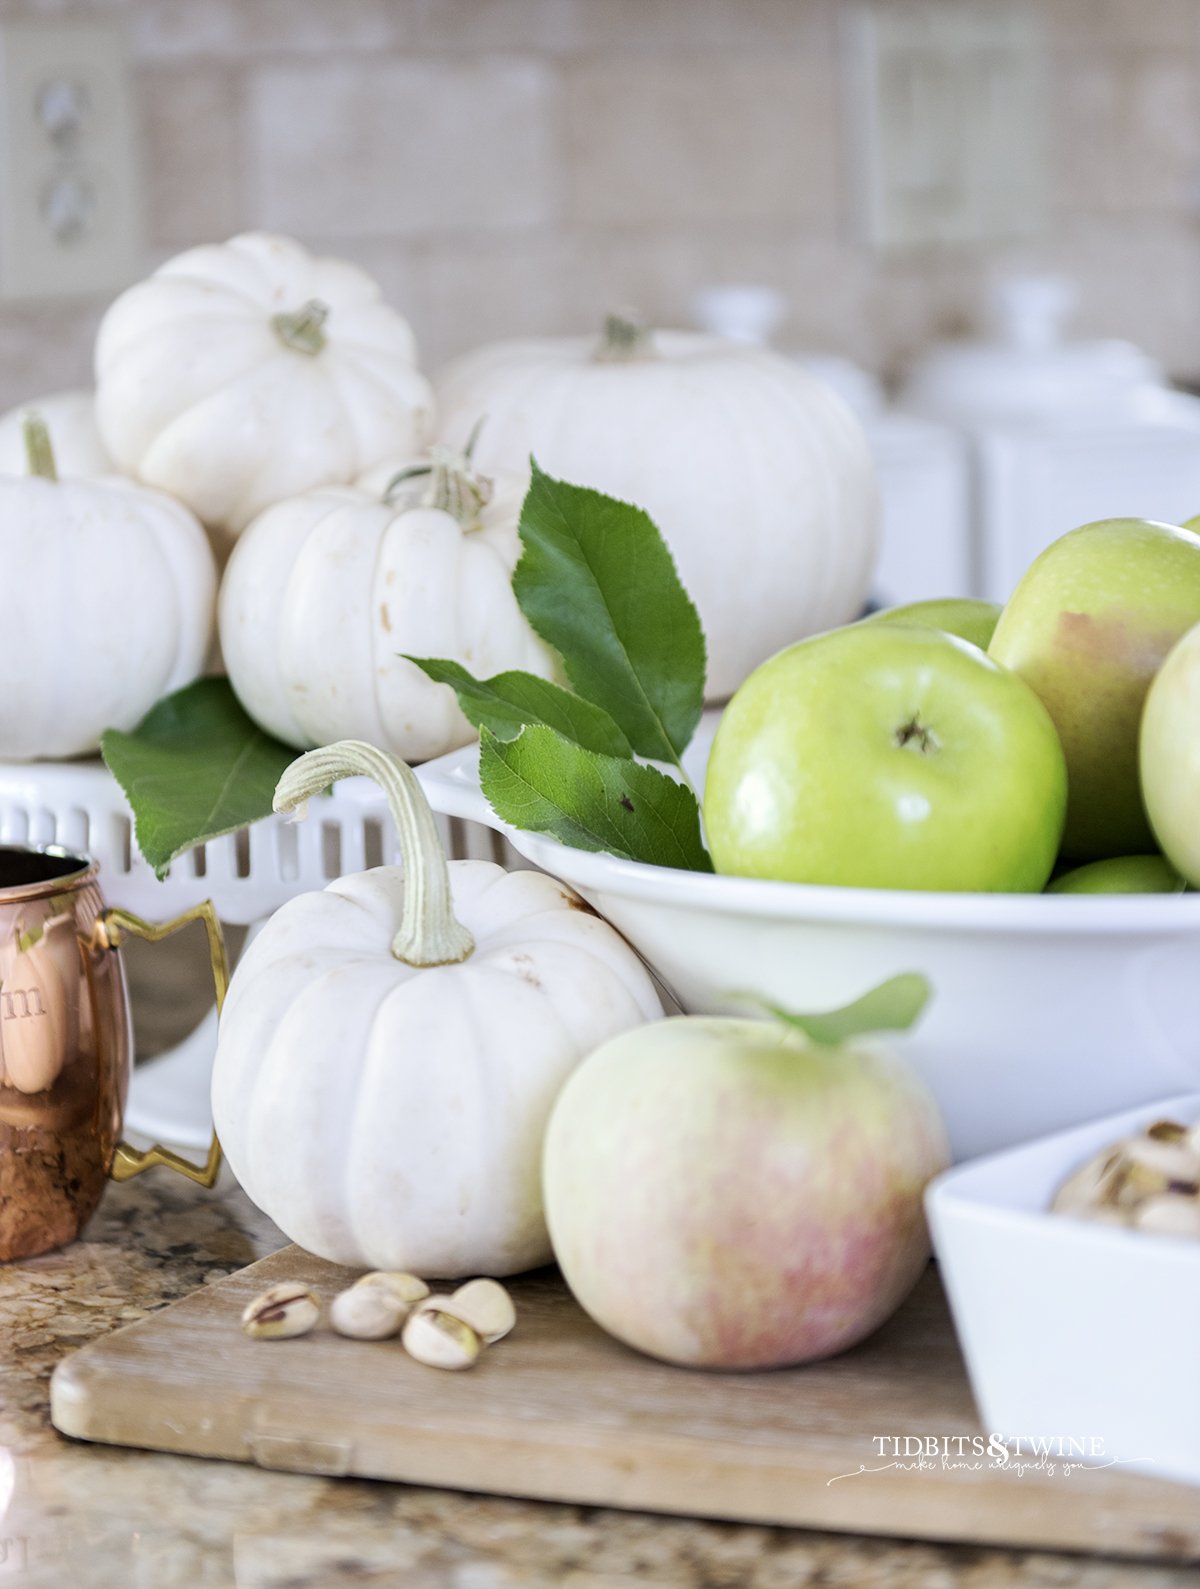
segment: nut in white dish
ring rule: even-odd
[[[1060,1186],[1051,1205],[1053,1212],[1152,1232],[1200,1239],[1200,1123],[1191,1129],[1171,1120],[1153,1122],[1144,1132],[1112,1144],[1073,1172]]]

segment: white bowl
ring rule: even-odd
[[[897,1042],[933,1090],[944,1114],[956,1159],[976,1156],[1200,1084],[1200,895],[1102,896],[925,893],[811,886],[692,873],[640,864],[569,848],[548,837],[507,828],[495,816],[479,789],[476,746],[426,764],[418,773],[436,811],[498,827],[523,858],[570,884],[631,941],[688,1013],[746,1012],[731,995],[748,990],[798,1010],[833,1008],[898,972],[921,971],[932,981],[935,996],[916,1031]],[[699,789],[714,724],[711,715],[686,760]]]
[[[1200,1118],[1200,1091],[1126,1112],[948,1171],[931,1185],[925,1196],[935,1248],[983,1425],[1004,1439],[1060,1437],[1084,1443],[1083,1461],[1097,1465],[1116,1461],[1136,1472],[1200,1483],[1200,1372],[1197,1368],[1197,1321],[1200,1317],[1200,1242],[1095,1224],[1047,1212],[1054,1192],[1066,1175],[1106,1145],[1163,1117],[1190,1124]]]

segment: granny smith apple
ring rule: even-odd
[[[1048,885],[1046,892],[1068,894],[1120,894],[1177,893],[1184,891],[1185,881],[1163,855],[1139,855],[1112,858],[1090,863],[1063,873]]]
[[[1140,774],[1142,791],[1151,826],[1163,852],[1193,887],[1200,888],[1200,625],[1195,626],[1174,646],[1148,690],[1140,730]]]
[[[939,598],[901,605],[871,614],[861,622],[901,622],[932,628],[962,638],[986,651],[1002,611],[1000,605],[971,598]]]
[[[707,772],[703,812],[710,851],[717,872],[809,883],[926,890],[1042,891],[1056,859],[1066,807],[1066,772],[1062,750],[1049,715],[1029,686],[967,642],[935,630],[899,624],[858,624],[804,640],[759,666],[735,693],[718,725]]]
[[[1138,785],[1138,726],[1149,684],[1176,640],[1200,619],[1200,536],[1185,529],[1138,519],[1112,519],[1089,524],[1062,537],[1041,554],[1024,575],[1003,612],[988,654],[1020,675],[1042,698],[1059,732],[1067,760],[1070,793],[1063,854],[1079,861],[1150,851],[1156,848]]]

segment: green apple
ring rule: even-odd
[[[1026,684],[968,643],[935,630],[899,624],[859,624],[807,639],[760,665],[734,694],[719,724],[708,767],[703,810],[710,851],[717,872],[801,882],[883,888],[1041,892],[1056,861],[1066,806],[1066,771],[1061,747],[1047,711]]]
[[[985,650],[990,642],[1002,610],[997,604],[969,598],[938,598],[902,605],[873,613],[861,621],[865,623],[886,622],[902,622],[935,629],[961,638]]]
[[[1149,684],[1175,641],[1200,618],[1200,536],[1185,529],[1138,519],[1112,519],[1086,525],[1062,537],[1041,554],[1024,575],[1003,612],[988,654],[1021,676],[1042,698],[1059,732],[1067,760],[1070,793],[1063,854],[1079,861],[1151,851],[1156,847],[1140,794],[1138,771],[1138,726]]]
[[[1069,894],[1121,894],[1178,893],[1183,891],[1186,882],[1162,855],[1138,855],[1111,858],[1087,864],[1063,873],[1048,885],[1046,892]]]
[[[1192,886],[1200,889],[1200,625],[1195,626],[1174,646],[1149,688],[1140,729],[1140,778],[1145,804],[1156,839],[1167,857]]]

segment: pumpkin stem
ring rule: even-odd
[[[26,409],[21,416],[21,427],[29,474],[52,481],[58,480],[57,467],[47,426],[41,416],[34,411]]]
[[[410,466],[393,477],[384,492],[384,502],[397,503],[400,487],[413,479],[427,479],[429,483],[419,502],[419,506],[435,508],[448,513],[467,531],[479,528],[480,514],[492,498],[493,484],[490,479],[475,472],[471,465],[469,452],[438,445],[431,449],[430,462]],[[474,431],[468,445],[474,444]]]
[[[329,306],[317,299],[310,299],[297,310],[275,314],[271,319],[272,328],[283,343],[292,350],[314,356],[323,350],[326,340],[323,328],[329,313]]]
[[[653,356],[655,349],[651,332],[628,313],[613,313],[605,317],[601,338],[593,353],[593,361],[598,362],[628,362],[638,359]]]
[[[385,791],[396,827],[405,866],[405,886],[401,923],[391,945],[393,956],[407,964],[418,967],[460,963],[475,949],[472,935],[454,916],[448,866],[430,806],[411,768],[401,758],[360,741],[344,740],[302,755],[285,770],[276,787],[273,806],[278,813],[304,807],[308,800],[342,778],[366,774]]]

